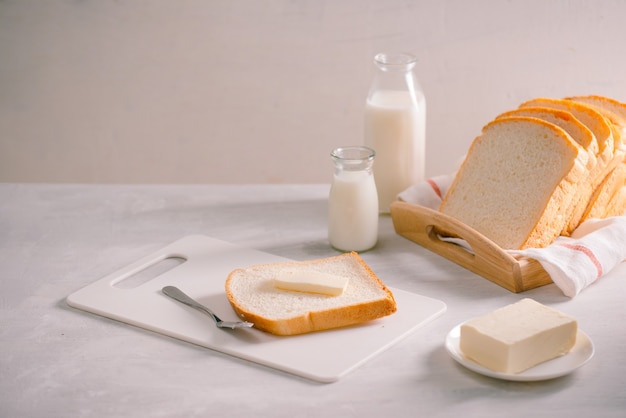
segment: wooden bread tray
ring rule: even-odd
[[[394,227],[396,233],[457,264],[513,292],[518,293],[548,284],[553,281],[537,260],[527,258],[516,258],[506,252],[493,242],[473,229],[453,218],[433,209],[400,201],[391,203],[391,215]],[[462,246],[449,241],[441,240],[441,236],[457,237],[465,240],[471,249],[470,251]]]

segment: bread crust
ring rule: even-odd
[[[612,125],[618,127],[619,129],[614,141],[614,149],[616,150],[624,147],[624,141],[626,133],[626,104],[620,102],[614,99],[598,95],[589,95],[587,96],[579,96],[569,97],[565,100],[569,100],[587,105],[592,107],[606,117]]]
[[[534,107],[538,106],[545,107],[551,107],[556,109],[565,110],[570,112],[590,129],[594,135],[598,144],[598,158],[600,166],[606,165],[612,160],[614,151],[616,147],[612,126],[609,120],[598,111],[589,105],[565,99],[541,98],[536,98],[523,103],[518,107]]]
[[[288,336],[320,331],[363,323],[369,321],[393,314],[398,310],[393,294],[356,252],[351,252],[332,257],[298,262],[299,261],[257,265],[244,269],[237,269],[231,272],[226,280],[225,287],[227,297],[233,309],[241,319],[254,323],[255,328],[275,335]],[[260,280],[254,276],[254,272],[266,269],[305,267],[321,263],[326,263],[332,260],[337,261],[347,260],[349,259],[356,261],[370,280],[381,289],[381,296],[377,299],[343,305],[327,309],[308,311],[302,314],[287,318],[273,319],[260,314],[244,304],[235,289],[234,280]],[[261,293],[258,297],[264,297]]]

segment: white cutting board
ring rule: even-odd
[[[203,236],[194,235],[183,238],[148,256],[83,288],[67,297],[67,303],[73,307],[120,321],[299,376],[321,382],[333,382],[400,340],[419,327],[445,313],[446,305],[441,301],[397,289],[391,288],[399,309],[393,315],[361,325],[295,336],[279,337],[252,328],[232,330],[218,329],[209,317],[162,294],[162,286],[173,285],[212,309],[224,320],[238,320],[224,293],[224,283],[231,270],[256,264],[279,262],[288,259]],[[170,270],[132,289],[120,288],[119,283],[139,272],[169,257],[183,257],[186,261]]]

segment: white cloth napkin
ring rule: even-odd
[[[590,219],[581,224],[569,237],[559,237],[549,246],[545,248],[534,248],[522,250],[506,250],[513,255],[519,255],[535,259],[539,262],[554,282],[566,296],[573,298],[588,286],[602,277],[616,266],[626,259],[626,215],[600,219]],[[399,200],[420,205],[434,209],[438,208],[453,179],[451,174],[431,178],[408,188],[398,195]]]

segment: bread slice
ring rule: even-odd
[[[593,179],[596,185],[600,183],[602,179],[610,170],[606,170],[607,165],[612,161],[615,148],[615,143],[612,126],[608,120],[599,112],[590,106],[586,104],[564,99],[540,98],[536,98],[523,103],[518,107],[546,107],[568,111],[591,130],[595,137],[598,144],[598,167],[597,172]]]
[[[587,153],[560,127],[536,118],[522,117],[504,117],[493,121],[483,128],[482,134],[474,140],[457,174],[440,207],[440,211],[455,218],[476,230],[504,249],[522,249],[532,247],[545,247],[554,241],[569,220],[571,204],[578,189],[576,184],[586,177]]]
[[[599,149],[597,139],[591,130],[570,112],[552,107],[533,106],[522,107],[505,112],[497,116],[497,118],[516,116],[535,117],[554,124],[562,128],[591,155],[589,167],[595,167],[596,159]]]
[[[622,216],[626,215],[626,184],[624,184],[616,193],[608,203],[603,218],[614,216]]]
[[[619,128],[619,137],[615,139],[614,149],[624,148],[626,136],[626,104],[611,98],[597,95],[589,95],[587,96],[580,96],[568,97],[567,100],[569,100],[587,105],[593,108],[602,114],[615,126]]]
[[[593,218],[603,218],[607,216],[614,216],[615,212],[621,215],[624,211],[619,204],[619,198],[614,198],[626,184],[626,161],[624,161],[614,168],[595,191],[583,216],[582,221]],[[609,205],[612,201],[612,208],[609,210]],[[607,212],[612,214],[607,215]]]
[[[600,176],[597,160],[598,150],[598,144],[594,135],[588,127],[581,122],[570,112],[552,107],[521,107],[501,114],[498,118],[513,116],[525,116],[538,118],[554,124],[564,129],[588,154],[588,161],[587,168],[589,173],[588,177]],[[579,183],[578,190],[571,211],[572,213],[569,220],[561,232],[562,235],[570,235],[579,224],[583,217],[589,201],[594,192],[594,188],[591,182],[586,181]]]
[[[570,112],[593,132],[598,144],[596,168],[589,173],[589,180],[580,183],[576,201],[573,209],[572,216],[562,232],[563,235],[569,235],[582,222],[595,190],[616,165],[619,158],[616,153],[617,146],[620,142],[621,135],[613,124],[595,107],[587,103],[566,99],[536,98],[520,104],[520,108],[540,106],[563,110]]]
[[[288,262],[258,265],[235,270],[228,276],[225,286],[227,298],[238,316],[247,321],[254,323],[255,328],[274,334],[286,336],[325,330],[362,323],[393,314],[398,309],[392,293],[355,251],[327,258],[298,262]],[[273,280],[284,269],[320,272],[345,277],[349,280],[345,290],[340,296],[329,296],[317,294],[282,290],[274,287]]]

